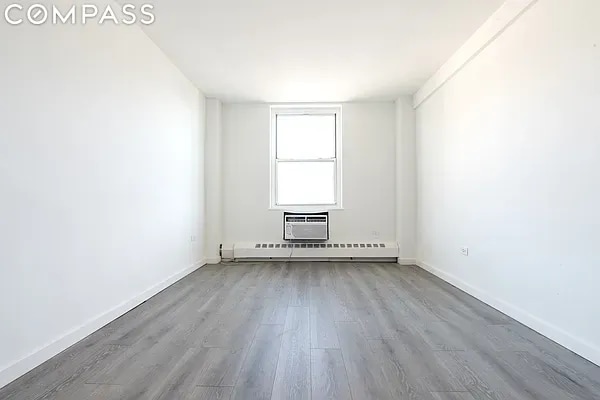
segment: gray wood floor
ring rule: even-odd
[[[112,323],[0,390],[0,400],[60,399],[64,400],[111,399],[230,399],[243,400],[266,399],[358,400],[415,399],[423,400],[524,399],[600,399],[600,368],[588,362],[448,284],[416,267],[403,267],[392,264],[310,263],[259,263],[253,264],[209,265],[185,278]]]

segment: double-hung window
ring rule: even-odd
[[[341,107],[288,107],[272,106],[271,114],[271,207],[277,209],[310,210],[341,208]]]

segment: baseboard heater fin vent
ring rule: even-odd
[[[384,242],[341,242],[337,243],[325,242],[297,242],[293,243],[287,242],[282,243],[270,242],[255,242],[251,243],[235,243],[233,249],[233,258],[236,259],[311,259],[341,259],[346,258],[350,259],[361,258],[369,259],[374,258],[384,258],[389,259],[398,257],[398,247],[396,243]]]

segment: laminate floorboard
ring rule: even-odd
[[[277,368],[274,383],[272,398],[284,400],[310,400],[310,333],[309,328],[310,320],[308,307],[290,307],[288,311],[286,321],[283,330]]]
[[[312,400],[352,400],[350,392],[346,370],[342,355],[340,349],[311,349],[311,373],[312,395]]]
[[[265,262],[261,263],[225,263],[201,268],[0,390],[1,400],[281,400],[288,399],[311,400],[482,400],[600,400],[600,368],[418,267],[380,263]]]

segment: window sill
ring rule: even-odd
[[[322,206],[273,206],[269,207],[268,211],[277,211],[298,212],[318,212],[335,211],[339,211],[343,210],[343,207],[336,205],[326,205]]]

